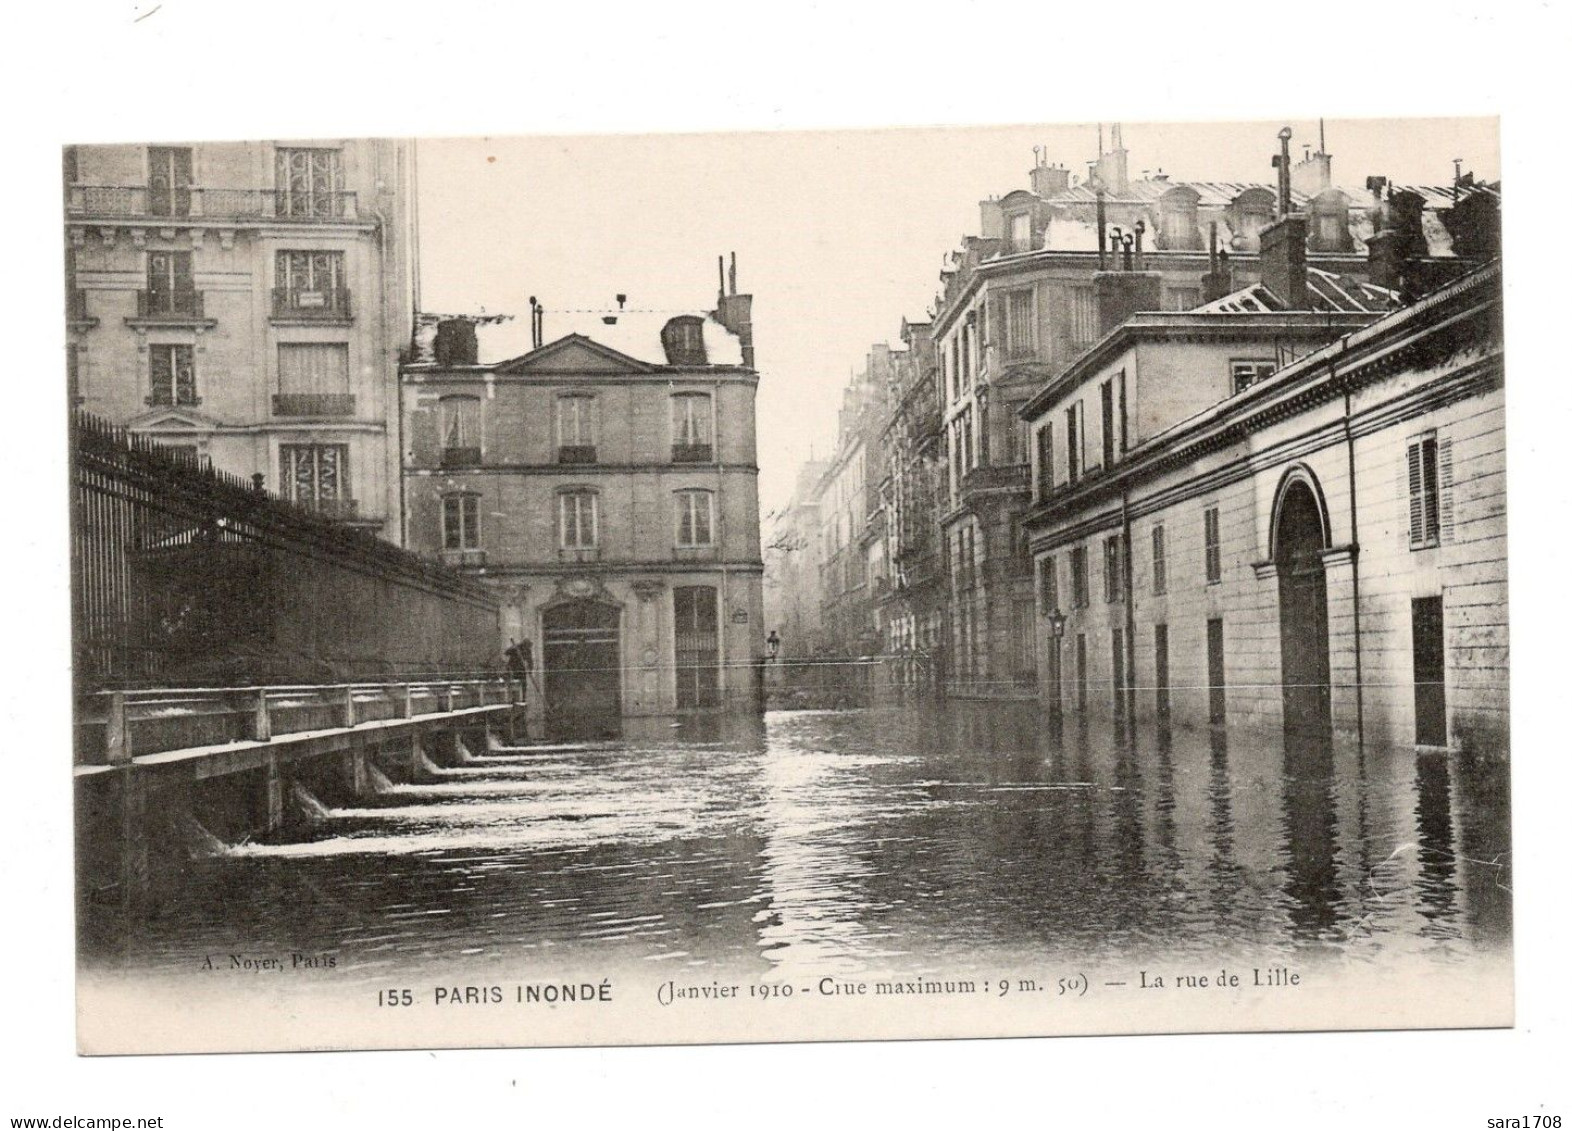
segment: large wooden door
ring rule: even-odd
[[[621,683],[620,610],[615,606],[591,600],[573,600],[549,609],[544,616],[544,648],[543,665],[547,732],[558,738],[596,738],[617,736],[621,730]]]
[[[1279,584],[1282,687],[1285,731],[1325,735],[1331,728],[1330,673],[1326,583],[1322,554],[1328,543],[1320,508],[1312,488],[1302,480],[1289,485],[1277,510],[1275,554]]]

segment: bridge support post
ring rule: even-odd
[[[277,754],[270,752],[267,758],[265,772],[265,810],[264,825],[266,833],[271,834],[282,828],[284,823],[284,779]]]
[[[128,763],[119,773],[120,848],[119,875],[122,909],[129,914],[139,914],[147,907],[150,885],[150,869],[147,803],[147,791],[144,776]]]
[[[367,766],[367,753],[362,749],[349,751],[347,758],[346,775],[352,795],[357,798],[363,798],[369,791],[369,778]]]

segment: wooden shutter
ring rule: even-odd
[[[1438,441],[1437,450],[1439,513],[1439,541],[1451,544],[1455,537],[1453,494],[1454,473],[1453,468],[1452,441],[1449,437]]]
[[[1407,450],[1407,484],[1409,504],[1409,539],[1411,548],[1423,547],[1424,539],[1422,441],[1415,440],[1409,444]]]

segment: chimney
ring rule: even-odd
[[[1099,265],[1099,269],[1104,269],[1106,265],[1107,231],[1107,223],[1104,191],[1099,187],[1096,192],[1096,219]]]
[[[1066,192],[1069,187],[1069,172],[1066,167],[1048,164],[1045,151],[1037,150],[1035,154],[1036,160],[1034,166],[1029,175],[1031,191],[1040,197],[1052,197]]]
[[[435,363],[444,367],[474,365],[478,363],[478,342],[474,322],[464,318],[451,318],[438,321],[434,346]]]
[[[1291,310],[1308,310],[1308,287],[1306,257],[1306,222],[1303,214],[1286,215],[1260,233],[1260,264],[1261,282]]]
[[[1005,233],[1003,215],[997,199],[991,198],[979,202],[980,216],[980,236],[985,239],[1002,239]]]
[[[755,359],[751,317],[752,294],[737,294],[736,265],[735,254],[733,251],[729,278],[731,293],[725,293],[724,287],[714,316],[720,323],[738,337],[742,355],[742,365],[754,369]]]
[[[1219,252],[1217,245],[1217,222],[1213,221],[1210,226],[1209,243],[1209,270],[1202,278],[1202,302],[1207,303],[1215,301],[1233,290],[1231,272],[1228,266],[1226,248]]]
[[[1097,272],[1093,277],[1097,300],[1100,335],[1105,335],[1138,312],[1161,310],[1161,275],[1156,272],[1126,271]]]
[[[1293,131],[1286,125],[1279,133],[1280,151],[1272,160],[1273,167],[1277,169],[1277,177],[1278,185],[1276,207],[1276,214],[1279,219],[1287,216],[1291,210],[1291,158],[1289,144]]]

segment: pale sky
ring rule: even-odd
[[[740,290],[754,294],[761,499],[765,515],[785,502],[802,459],[831,452],[841,388],[875,341],[898,345],[901,319],[923,320],[935,294],[942,257],[978,226],[977,201],[1026,187],[1035,144],[1081,177],[1096,154],[1095,124],[860,131],[475,138],[419,141],[422,307],[427,311],[512,313],[527,327],[529,295],[545,303],[547,341],[566,330],[550,310],[610,308],[623,292],[630,308],[690,313],[714,308],[717,255],[737,252]],[[1450,184],[1455,157],[1482,179],[1499,178],[1497,121],[1480,119],[1326,121],[1334,183],[1361,186],[1372,173],[1411,183]],[[1272,182],[1277,130],[1291,125],[1295,159],[1317,143],[1317,122],[1123,124],[1132,177],[1161,168],[1175,179]]]

